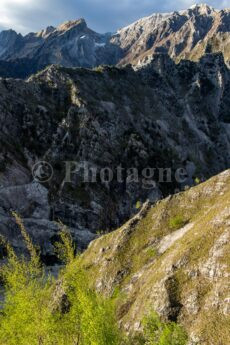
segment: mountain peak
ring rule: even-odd
[[[66,31],[76,26],[80,26],[80,25],[85,28],[87,27],[87,24],[84,18],[79,18],[81,19],[67,21],[65,22],[59,26],[58,26],[57,30],[60,31]]]
[[[4,30],[0,32],[1,37],[8,37],[12,36],[10,37],[14,36],[17,36],[18,34],[12,29],[7,29],[9,30]]]
[[[200,4],[195,4],[193,5],[188,9],[193,10],[197,10],[199,13],[204,14],[209,14],[215,10],[214,8],[204,3]]]
[[[0,33],[0,56],[2,56],[8,48],[14,46],[14,45],[18,39],[19,38],[21,38],[21,34],[17,34],[14,30],[10,29],[9,30],[5,30],[1,32]]]
[[[43,31],[38,32],[36,36],[38,37],[47,38],[49,34],[51,34],[54,30],[55,32],[55,27],[51,26],[46,27],[48,28],[41,30]]]
[[[166,13],[156,13],[140,19],[110,35],[97,33],[89,28],[83,18],[67,21],[61,24],[57,28],[49,27],[37,33],[31,33],[24,37],[18,35],[11,31],[0,33],[0,54],[1,60],[11,60],[28,58],[33,60],[37,70],[50,64],[59,64],[69,67],[93,67],[103,64],[115,65],[113,64],[125,65],[130,63],[134,66],[151,62],[153,54],[166,53],[176,62],[183,59],[197,61],[209,50],[213,52],[222,51],[226,62],[230,61],[230,55],[228,47],[229,42],[226,38],[230,30],[229,13],[230,9],[218,10],[205,4],[196,4],[191,7],[178,12]],[[28,75],[32,74],[29,70]]]

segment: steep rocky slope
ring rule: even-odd
[[[85,67],[92,67],[104,64],[116,64],[120,56],[120,48],[109,42],[112,34],[99,34],[89,29],[84,19],[72,21],[64,23],[56,28],[50,27],[38,33],[30,33],[24,37],[11,30],[0,32],[0,73],[1,67],[6,62],[11,66],[25,60],[36,69],[36,71],[40,70],[45,66],[52,64],[59,64],[66,67],[74,67],[78,66]],[[26,71],[26,65],[23,73],[27,76],[31,74],[30,70]],[[8,75],[12,77],[12,71],[9,70]],[[14,76],[19,76],[15,74]]]
[[[99,34],[88,28],[84,19],[67,22],[56,28],[49,27],[38,33],[31,33],[23,37],[12,30],[0,32],[0,76],[25,77],[51,64],[59,64],[66,67],[94,67],[102,64],[117,65],[124,65],[128,63],[135,65],[141,64],[154,54],[158,52],[168,53],[176,62],[182,59],[187,59],[198,61],[200,57],[204,55],[205,51],[212,52],[222,51],[227,63],[230,58],[230,42],[229,38],[230,26],[230,10],[216,10],[206,5],[196,5],[186,10],[163,14],[153,14],[119,30],[114,34]],[[25,67],[28,62],[28,69]]]
[[[125,53],[119,64],[129,63],[136,64],[141,63],[154,53],[159,52],[167,53],[176,61],[183,59],[188,59],[196,61],[204,54],[206,49],[210,52],[222,51],[226,61],[230,60],[230,41],[229,37],[230,27],[230,10],[228,9],[219,11],[207,5],[203,4],[193,6],[187,10],[172,13],[160,14],[155,14],[149,17],[140,20],[118,31],[118,34],[111,40],[121,47]]]
[[[79,246],[83,248],[94,238],[97,231],[109,231],[119,226],[136,212],[136,201],[144,202],[147,198],[152,202],[189,184],[193,184],[195,178],[204,179],[230,167],[230,125],[229,108],[230,74],[221,54],[206,54],[199,63],[182,62],[177,66],[166,54],[158,54],[153,58],[151,63],[136,71],[129,67],[119,69],[115,67],[105,67],[94,70],[65,68],[52,66],[26,81],[7,79],[0,79],[0,117],[1,121],[0,142],[0,213],[1,217],[0,232],[12,240],[16,248],[21,251],[20,235],[10,215],[10,210],[17,210],[21,215],[34,240],[42,246],[42,252],[45,262],[52,263],[54,259],[52,243],[57,239],[57,226],[56,221],[60,220],[69,226]],[[33,171],[34,164],[40,161],[47,161],[53,166],[53,177],[45,183],[38,183],[35,179],[41,172],[38,167]],[[165,183],[163,178],[158,175],[158,170],[149,172],[144,170],[149,167],[157,169],[169,167],[172,171],[172,179]],[[84,182],[84,163],[90,168],[97,169],[96,183]],[[70,175],[71,181],[65,183],[66,175],[66,161],[76,162],[82,168]],[[178,168],[187,168],[188,178],[182,183],[176,180],[175,173]],[[103,168],[110,168],[114,178],[110,182],[102,181],[101,172]],[[138,179],[133,177],[130,167],[138,170]],[[117,172],[119,165],[123,169],[119,179]],[[72,163],[71,170],[76,170],[76,164]]]
[[[198,186],[160,201],[152,206],[145,204],[139,214],[132,219],[118,230],[102,237],[93,242],[83,256],[83,264],[91,274],[93,285],[104,294],[112,295],[114,291],[120,290],[118,316],[121,325],[131,336],[142,329],[141,320],[153,310],[157,311],[163,318],[179,322],[187,329],[190,339],[189,344],[215,345],[226,345],[230,343],[230,335],[229,331],[230,323],[230,263],[229,259],[230,245],[230,170],[228,170]]]

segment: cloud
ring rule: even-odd
[[[12,28],[18,31],[24,33],[30,31],[35,28],[43,24],[43,16],[48,19],[50,17],[47,12],[51,11],[50,10],[49,6],[45,8],[45,4],[44,0],[40,0],[39,2],[35,0],[1,0],[0,7],[0,27],[10,29],[8,28]]]
[[[56,26],[64,21],[81,17],[85,18],[91,28],[99,32],[114,31],[123,26],[127,25],[141,17],[150,15],[155,12],[169,12],[187,8],[194,4],[194,0],[166,0],[161,2],[158,0],[118,0],[114,1],[102,0],[39,0],[1,0],[0,7],[0,30],[4,28],[8,29],[12,28],[17,31],[25,34],[32,31],[39,31],[43,28],[49,25]],[[207,0],[208,4],[216,8],[227,8],[229,0],[224,0],[220,1],[214,0]],[[195,3],[204,3],[202,0]]]

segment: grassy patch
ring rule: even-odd
[[[186,222],[182,216],[178,215],[174,217],[172,217],[169,221],[169,227],[172,229],[176,230],[182,228],[186,223]]]

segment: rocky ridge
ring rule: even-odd
[[[193,6],[187,10],[163,14],[153,14],[119,30],[115,33],[99,34],[88,28],[84,19],[67,22],[56,28],[50,26],[38,33],[30,33],[24,37],[11,30],[0,32],[0,75],[6,77],[17,77],[24,78],[50,64],[59,64],[66,67],[93,67],[105,64],[122,66],[126,64],[139,65],[151,59],[152,55],[160,52],[169,54],[172,59],[177,62],[183,59],[197,61],[207,52],[222,52],[227,64],[230,59],[230,43],[229,39],[230,25],[230,9],[218,10],[204,4]]]
[[[162,14],[154,14],[148,17],[141,19],[125,28],[119,30],[117,36],[111,39],[117,43],[125,52],[124,56],[119,63],[121,65],[125,63],[140,64],[147,59],[153,54],[158,52],[170,54],[168,55],[177,62],[183,59],[198,61],[200,57],[204,55],[206,51],[211,52],[215,52],[222,51],[226,61],[230,60],[230,43],[229,39],[230,23],[230,9],[221,10],[217,10],[205,4],[195,5],[188,9],[177,12]]]
[[[230,317],[229,278],[230,274],[229,253],[230,221],[230,170],[228,170],[200,185],[192,188],[188,191],[176,194],[158,202],[153,206],[145,204],[139,214],[119,229],[94,241],[83,255],[82,264],[91,274],[93,286],[103,294],[113,295],[115,291],[120,291],[118,302],[118,317],[121,326],[131,337],[142,331],[142,319],[153,310],[157,311],[163,319],[182,323],[189,335],[189,345],[201,344],[205,345],[228,344],[230,340],[229,333]]]
[[[99,34],[88,28],[84,18],[78,20],[65,22],[57,28],[49,27],[37,33],[30,33],[24,37],[20,34],[18,34],[12,30],[0,32],[0,71],[2,76],[17,77],[25,78],[27,76],[33,74],[26,68],[26,64],[32,65],[36,72],[51,64],[58,64],[67,67],[76,67],[78,66],[91,68],[103,64],[117,64],[120,49],[109,42],[112,34]],[[21,67],[19,71],[12,70],[14,65]],[[4,68],[7,62],[8,68],[4,73]]]
[[[137,212],[136,203],[148,200],[154,202],[160,198],[194,183],[195,178],[204,179],[228,168],[230,164],[230,141],[229,108],[230,74],[221,54],[206,54],[198,63],[183,61],[177,65],[165,54],[158,54],[153,56],[151,63],[135,71],[129,66],[120,69],[115,67],[103,67],[92,70],[78,68],[72,69],[55,66],[51,66],[26,81],[7,79],[0,79],[0,114],[1,120],[0,143],[0,213],[1,217],[0,232],[11,240],[18,251],[22,251],[22,242],[10,212],[15,209],[22,217],[34,241],[42,246],[42,255],[46,263],[55,263],[53,244],[57,240],[58,228],[56,221],[60,220],[70,228],[74,238],[80,248],[85,248],[98,232],[106,232],[116,228]],[[141,173],[148,167],[157,169],[164,168],[172,168],[172,180],[168,183],[163,183],[157,176],[146,178],[142,175],[136,182],[129,179],[128,168],[135,168]],[[82,169],[72,174],[70,183],[64,183],[66,174],[65,161],[77,162],[80,166],[86,163],[88,167],[97,169],[97,183],[85,183]],[[34,165],[41,161],[48,161],[53,167],[53,178],[45,183],[38,183],[32,173]],[[187,168],[189,177],[182,185],[175,180],[175,173],[178,168]],[[100,181],[100,171],[107,167],[111,169],[115,177],[110,183]],[[116,170],[120,166],[125,169],[120,182],[116,178]],[[156,180],[156,185],[152,185],[152,180]]]

